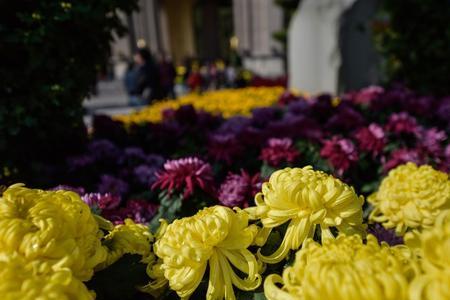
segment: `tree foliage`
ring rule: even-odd
[[[0,67],[0,162],[0,176],[20,172],[32,175],[31,168],[40,168],[29,161],[38,162],[53,161],[80,147],[86,138],[86,131],[83,124],[82,100],[89,95],[99,69],[105,62],[108,56],[110,43],[115,35],[121,36],[126,30],[119,13],[129,13],[137,8],[137,0],[81,0],[75,1],[33,0],[20,0],[18,1],[1,1],[0,6],[0,56],[2,60]]]
[[[427,92],[433,92],[441,94],[450,94],[450,27],[449,23],[450,17],[450,0],[413,0],[409,1],[395,0],[384,0],[383,5],[383,11],[386,17],[384,24],[378,24],[376,39],[379,48],[386,59],[386,69],[389,81],[401,81],[412,88]]]

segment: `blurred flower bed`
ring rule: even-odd
[[[94,290],[98,299],[249,299],[448,299],[450,268],[445,250],[450,242],[450,182],[448,175],[450,168],[450,99],[419,95],[403,87],[390,88],[370,87],[338,97],[325,94],[307,98],[278,90],[279,97],[269,103],[250,100],[253,106],[227,115],[214,110],[206,111],[191,103],[158,110],[160,117],[153,122],[139,121],[124,122],[104,116],[95,117],[91,141],[79,155],[68,157],[64,166],[49,166],[42,176],[47,178],[52,191],[32,190],[16,184],[4,191],[0,205],[0,276],[7,279],[0,283],[0,293],[31,299],[51,291],[57,297],[72,299],[92,299]],[[13,282],[29,282],[29,297]]]
[[[254,108],[264,106],[270,106],[276,103],[280,94],[283,92],[283,87],[252,87],[237,89],[226,89],[215,91],[209,91],[201,94],[193,93],[181,97],[177,99],[162,101],[154,103],[145,108],[138,111],[130,115],[125,115],[117,116],[114,118],[128,124],[150,122],[160,122],[163,118],[162,111],[170,109],[177,109],[185,105],[192,105],[195,109],[213,113],[219,113],[226,118],[236,115],[249,116]]]

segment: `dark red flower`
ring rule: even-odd
[[[175,191],[183,192],[184,199],[193,194],[195,188],[197,187],[207,192],[212,192],[214,182],[212,169],[210,165],[200,159],[191,157],[173,160],[169,160],[164,165],[164,170],[160,172],[156,172],[157,179],[152,186],[152,190],[158,188],[167,190],[169,194]]]
[[[341,175],[354,163],[358,160],[358,154],[355,146],[351,140],[337,137],[333,136],[331,140],[326,140],[319,154],[324,158],[326,158],[332,167],[336,170],[339,175]]]
[[[384,148],[386,141],[384,131],[380,125],[373,123],[366,127],[361,128],[356,132],[355,137],[358,142],[360,149],[368,152],[375,156],[381,153]]]
[[[296,148],[293,145],[292,139],[288,138],[272,138],[268,140],[268,146],[262,149],[260,157],[263,161],[270,165],[270,166],[277,167],[283,162],[287,162],[292,163],[297,159],[300,154]]]

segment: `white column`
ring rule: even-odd
[[[342,13],[353,4],[357,0],[303,0],[291,22],[288,35],[288,52],[289,74],[289,83],[290,87],[296,88],[313,94],[323,92],[337,93],[338,71],[340,63],[340,58],[338,46],[338,39],[339,19]]]

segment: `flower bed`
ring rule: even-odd
[[[193,96],[193,106],[178,104],[162,113],[160,106],[151,107],[153,123],[130,117],[127,124],[101,116],[95,118],[92,140],[83,152],[68,158],[65,166],[50,166],[44,175],[48,186],[59,184],[50,191],[33,190],[16,184],[5,191],[0,202],[0,279],[0,294],[27,299],[49,294],[57,298],[92,299],[94,290],[98,299],[255,299],[448,299],[450,266],[445,255],[450,239],[450,179],[450,147],[448,143],[450,98],[438,99],[417,95],[408,89],[371,87],[336,98],[326,94],[306,99],[286,92],[269,103],[250,100],[253,106],[227,114],[221,109],[201,110]],[[203,95],[198,103],[207,103]]]
[[[168,222],[162,219],[159,228],[152,234],[148,227],[126,218],[124,224],[115,225],[91,212],[88,205],[73,191],[48,191],[28,189],[21,185],[14,185],[8,188],[0,199],[0,279],[0,293],[8,299],[62,298],[67,299],[141,299],[243,299],[406,299],[448,299],[450,272],[447,254],[450,241],[450,183],[449,176],[426,165],[419,167],[411,162],[393,169],[368,200],[372,207],[368,221],[364,217],[364,196],[358,196],[353,187],[332,176],[308,166],[303,168],[286,168],[274,172],[255,197],[255,205],[242,209],[216,205],[201,209],[193,215]],[[401,240],[393,243],[391,227]],[[187,161],[192,165],[198,161]]]
[[[184,105],[191,105],[196,109],[212,113],[220,113],[225,117],[229,117],[237,115],[249,116],[255,107],[268,106],[275,104],[283,91],[283,87],[260,87],[256,88],[251,87],[239,89],[226,89],[208,92],[201,94],[192,93],[181,97],[177,99],[163,101],[155,103],[130,115],[123,115],[117,116],[114,118],[128,124],[151,122],[160,122],[163,118],[162,111],[170,109],[177,109]]]

